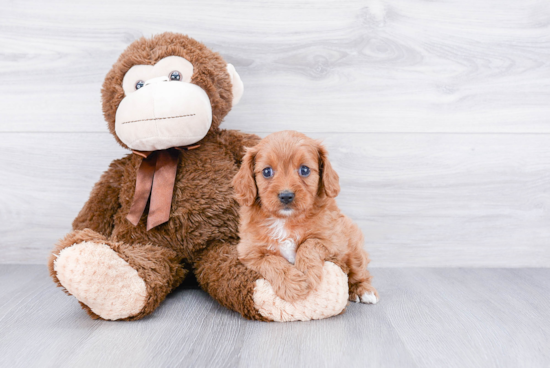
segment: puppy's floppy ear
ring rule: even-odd
[[[340,190],[339,180],[339,176],[333,168],[328,158],[328,152],[324,146],[318,141],[319,164],[320,176],[319,190],[319,194],[327,196],[333,198],[337,196]]]
[[[240,169],[232,181],[235,192],[235,196],[238,202],[243,206],[251,206],[255,201],[257,194],[257,190],[254,172],[254,163],[257,152],[257,148],[254,147],[250,148],[246,148],[246,154],[244,155]]]

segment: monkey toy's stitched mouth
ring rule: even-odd
[[[156,118],[145,119],[137,120],[130,121],[120,123],[122,124],[126,124],[140,122],[146,121],[161,120],[178,118],[187,117],[191,117],[196,115],[194,114],[188,114],[184,115],[174,116],[170,117]]]

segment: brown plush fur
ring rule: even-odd
[[[338,175],[331,166],[326,149],[318,142],[298,132],[286,131],[271,134],[254,147],[247,151],[240,169],[234,180],[236,195],[242,205],[240,212],[241,217],[240,232],[241,241],[238,246],[239,259],[247,266],[261,274],[273,287],[276,294],[285,300],[292,301],[303,298],[320,283],[324,261],[329,258],[337,258],[338,264],[345,263],[349,272],[350,301],[368,292],[378,294],[370,282],[371,276],[367,269],[369,261],[368,254],[363,249],[363,235],[359,228],[347,217],[341,213],[334,198],[340,191]],[[281,243],[289,239],[296,245],[295,267],[281,255]],[[295,196],[291,203],[283,204],[278,195],[285,191],[293,192]],[[306,176],[298,174],[302,164],[310,168],[310,174]],[[274,175],[266,179],[261,173],[266,168],[272,168]]]
[[[89,199],[73,223],[73,231],[56,245],[49,262],[50,273],[57,284],[61,286],[53,266],[55,258],[62,249],[83,241],[89,241],[106,244],[135,269],[146,284],[148,295],[146,305],[141,312],[125,319],[134,320],[150,314],[171,291],[180,284],[189,272],[194,272],[200,285],[223,305],[250,319],[265,320],[256,310],[252,299],[254,283],[259,277],[257,273],[245,267],[238,261],[235,247],[238,241],[238,204],[233,198],[232,179],[239,169],[245,146],[252,146],[260,140],[256,136],[233,131],[219,130],[219,124],[231,108],[232,94],[230,77],[226,70],[226,64],[220,56],[202,44],[183,35],[166,33],[148,39],[142,38],[134,42],[122,54],[106,77],[102,90],[103,110],[111,132],[122,146],[126,147],[115,134],[114,123],[116,110],[123,97],[122,80],[125,73],[135,64],[153,64],[163,58],[174,55],[185,57],[195,66],[192,82],[203,88],[209,96],[213,111],[213,124],[207,136],[199,142],[200,148],[181,153],[169,221],[150,230],[146,230],[147,207],[138,225],[134,227],[126,218],[134,196],[137,170],[142,158],[132,154],[112,162],[93,189]],[[93,318],[99,318],[87,306],[83,306]]]

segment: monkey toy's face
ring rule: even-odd
[[[125,51],[106,78],[103,88],[103,100],[104,112],[110,128],[123,146],[140,151],[152,151],[194,144],[204,138],[211,129],[216,129],[224,116],[239,99],[242,94],[242,83],[233,66],[224,62],[222,58],[199,43],[182,35],[164,34],[149,40],[142,39],[135,42]]]
[[[170,56],[162,59],[154,65],[135,65],[125,74],[122,85],[126,97],[121,102],[116,113],[115,127],[117,136],[129,147],[136,150],[148,151],[164,149],[177,146],[183,146],[195,143],[205,137],[210,128],[212,120],[212,110],[209,98],[205,91],[200,87],[190,82],[193,74],[193,65],[184,58],[177,56]]]

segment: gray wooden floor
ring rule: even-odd
[[[221,307],[202,291],[180,289],[171,295],[154,315],[136,322],[108,322],[90,320],[74,300],[54,287],[43,265],[0,265],[0,367],[173,367],[177,366],[210,367],[434,367],[550,367],[550,269],[470,269],[374,268],[375,282],[382,296],[380,304],[373,306],[351,304],[343,315],[321,321],[289,323],[265,323],[246,321],[236,314]]]

